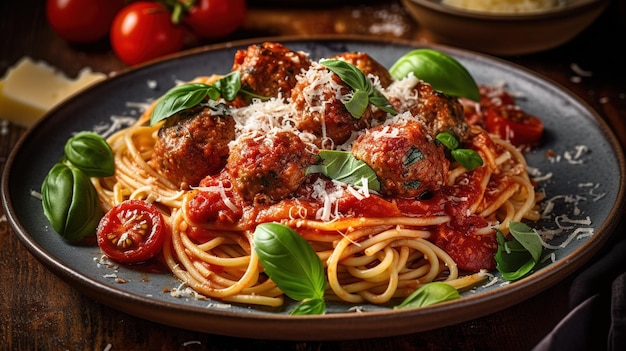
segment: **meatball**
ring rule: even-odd
[[[438,91],[434,90],[430,84],[420,81],[414,88],[415,94],[417,101],[409,105],[402,103],[402,99],[398,97],[389,97],[389,101],[399,113],[410,111],[412,115],[418,118],[425,126],[428,134],[433,137],[442,132],[450,132],[456,135],[460,140],[465,141],[469,136],[470,129],[464,114],[464,108],[457,98],[452,97]]]
[[[317,157],[295,133],[288,131],[278,131],[267,135],[247,134],[240,136],[232,146],[230,156],[227,162],[227,170],[232,180],[234,189],[247,201],[278,201],[287,197],[297,189],[306,177],[306,169],[317,161]]]
[[[365,111],[363,115],[358,118],[353,117],[342,102],[342,98],[351,93],[351,88],[331,71],[320,65],[310,68],[305,75],[301,76],[292,91],[291,102],[297,112],[294,119],[295,127],[301,131],[311,133],[319,138],[317,143],[318,147],[329,148],[341,144],[349,140],[353,132],[379,124],[387,118],[387,113],[370,105]]]
[[[277,97],[280,92],[284,96],[289,96],[292,87],[296,84],[296,80],[295,76],[305,70],[310,66],[311,62],[305,53],[293,51],[278,43],[269,42],[265,42],[260,44],[251,45],[245,50],[236,51],[232,71],[239,70],[241,73],[241,83],[243,88],[250,90],[258,95],[266,97]]]
[[[355,66],[367,76],[371,74],[378,77],[382,87],[386,88],[394,81],[387,69],[377,61],[370,57],[367,53],[359,52],[347,52],[333,57],[348,62]]]
[[[218,173],[225,166],[229,151],[228,143],[235,138],[235,120],[229,116],[213,115],[210,108],[203,106],[196,107],[183,111],[169,118],[159,131],[158,136],[150,162],[152,166],[171,181],[183,188],[196,185],[206,176]]]
[[[443,146],[429,138],[419,121],[410,120],[405,122],[396,122],[375,127],[360,135],[353,145],[352,152],[355,157],[367,163],[375,172],[381,183],[381,194],[390,196],[409,197],[419,197],[442,186],[446,181],[449,162],[445,156]]]

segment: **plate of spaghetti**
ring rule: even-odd
[[[541,292],[583,266],[606,242],[624,209],[624,156],[615,137],[599,116],[582,101],[545,78],[508,62],[455,48],[354,38],[284,39],[232,43],[195,50],[125,71],[92,87],[53,110],[25,134],[9,158],[2,180],[3,204],[20,240],[45,266],[85,294],[109,306],[163,324],[210,333],[242,337],[306,340],[391,336],[442,327],[496,312]],[[92,151],[102,147],[110,152],[110,164]],[[424,60],[447,69],[432,76]],[[85,153],[99,161],[86,166]]]

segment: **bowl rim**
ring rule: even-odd
[[[403,2],[424,7],[436,12],[439,12],[461,17],[483,20],[503,21],[501,20],[515,21],[543,20],[569,16],[575,14],[588,11],[592,8],[600,7],[604,9],[609,4],[611,0],[574,0],[574,3],[570,3],[572,0],[567,0],[565,6],[548,10],[524,13],[502,13],[484,12],[472,10],[467,10],[443,4],[441,0],[402,0]]]

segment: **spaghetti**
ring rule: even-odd
[[[453,160],[439,161],[430,168],[445,167],[443,182],[429,184],[426,178],[420,184],[404,182],[408,190],[419,189],[419,196],[399,196],[384,190],[392,187],[382,180],[383,187],[379,193],[368,188],[364,180],[360,186],[341,183],[316,173],[306,173],[297,185],[281,185],[280,189],[291,186],[287,196],[277,192],[247,198],[238,187],[231,156],[218,173],[206,175],[197,185],[173,181],[155,161],[155,148],[168,121],[147,127],[153,105],[134,125],[118,132],[108,139],[115,156],[116,171],[113,177],[93,180],[104,208],[109,209],[129,199],[140,199],[156,204],[162,212],[171,230],[171,236],[162,249],[162,259],[176,277],[200,294],[229,302],[280,307],[285,300],[282,291],[266,276],[253,248],[253,233],[256,225],[268,221],[280,222],[294,229],[309,242],[322,262],[327,274],[326,299],[358,303],[384,304],[396,297],[406,297],[422,285],[434,281],[443,281],[459,289],[468,288],[485,279],[485,271],[494,269],[493,254],[497,248],[494,227],[506,233],[510,221],[539,219],[536,203],[541,200],[527,174],[524,156],[516,147],[476,125],[468,127],[463,143],[482,157],[485,165],[470,171]],[[276,97],[231,105],[228,117],[235,119],[236,137],[228,143],[232,154],[237,149],[239,159],[244,157],[241,144],[279,143],[285,130],[295,134],[303,144],[296,161],[282,152],[277,158],[310,166],[301,154],[318,152],[324,148],[349,151],[366,134],[377,142],[362,146],[370,154],[402,139],[404,130],[418,119],[411,111],[422,96],[407,92],[424,83],[412,77],[382,87],[377,76],[370,74],[369,79],[398,107],[399,115],[370,120],[369,125],[355,127],[347,140],[328,139],[330,123],[322,123],[321,133],[298,119],[304,110],[296,107],[294,94],[302,93],[296,87],[289,98]],[[328,97],[328,91],[313,86],[319,84],[341,97],[346,87],[327,77],[319,65],[312,61],[310,67],[295,78],[301,82],[305,81],[318,97]],[[369,160],[379,175],[386,171],[374,160]],[[197,78],[196,82],[213,82],[217,77]],[[424,132],[426,142],[433,142],[429,132]],[[321,99],[316,106],[323,110],[324,103]],[[430,159],[427,153],[415,159]],[[415,134],[404,137],[411,141]],[[256,160],[258,168],[264,163]]]

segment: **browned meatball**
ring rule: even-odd
[[[350,63],[355,66],[365,74],[366,76],[370,74],[378,77],[383,88],[387,87],[392,83],[393,79],[387,69],[381,64],[366,53],[360,52],[347,52],[333,57]]]
[[[245,50],[236,51],[232,71],[239,70],[241,73],[241,79],[242,87],[264,97],[277,97],[280,91],[283,97],[288,97],[292,88],[296,83],[296,77],[303,69],[305,70],[309,67],[311,63],[308,57],[305,53],[293,51],[279,43],[267,42],[259,44],[251,45]]]
[[[434,90],[430,84],[420,81],[414,88],[417,95],[417,103],[407,106],[403,106],[397,97],[390,97],[389,101],[399,113],[409,110],[412,115],[418,118],[425,125],[428,134],[433,137],[442,132],[450,132],[454,134],[462,140],[466,140],[469,135],[469,126],[464,115],[464,109],[461,103],[455,98]]]
[[[355,141],[352,152],[355,157],[367,163],[375,172],[381,183],[381,194],[385,195],[405,197],[419,197],[426,193],[442,186],[446,180],[449,163],[445,156],[443,146],[430,139],[425,133],[421,124],[416,121],[407,121],[406,124],[401,122],[374,127],[363,134]]]
[[[183,188],[197,185],[205,176],[218,173],[225,165],[229,152],[228,143],[235,139],[235,120],[229,116],[212,115],[209,107],[198,106],[179,113],[169,118],[164,126],[158,131],[158,139],[155,145],[150,164],[173,182]]]
[[[318,146],[328,148],[344,143],[350,138],[353,132],[370,127],[386,119],[387,113],[379,109],[367,108],[361,117],[356,118],[351,115],[340,98],[350,93],[352,89],[336,75],[321,65],[310,69],[306,76],[300,79],[292,91],[291,98],[292,103],[297,113],[295,120],[295,125],[299,130],[311,133],[319,137]]]
[[[308,167],[316,162],[316,156],[298,136],[292,132],[284,131],[263,135],[248,134],[240,136],[232,147],[230,156],[227,163],[227,168],[235,190],[243,196],[247,201],[264,200],[277,201],[286,197],[295,191],[305,179],[307,166]]]

